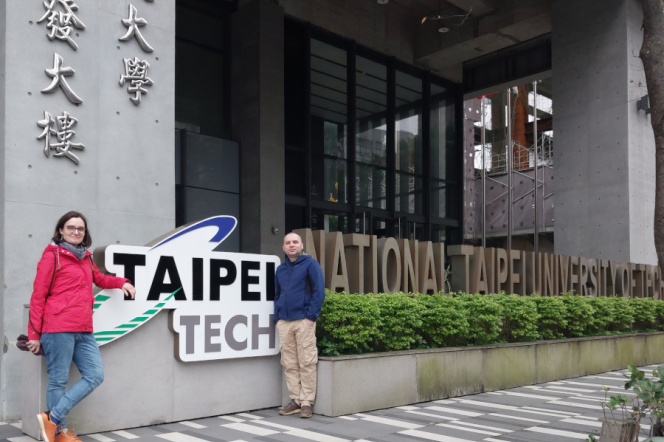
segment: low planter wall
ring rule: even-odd
[[[541,383],[626,368],[630,364],[640,366],[664,362],[664,332],[639,334],[571,339],[473,347],[404,351],[333,357],[320,357],[318,368],[318,390],[314,413],[330,416],[337,416],[360,412]]]

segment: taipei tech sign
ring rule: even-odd
[[[124,299],[119,289],[103,290],[95,296],[94,311],[94,335],[100,346],[116,340],[137,329],[163,310],[169,310],[169,327],[176,335],[175,354],[177,359],[185,362],[275,355],[279,351],[273,321],[274,273],[281,260],[276,256],[220,252],[213,251],[236,228],[237,220],[229,216],[216,216],[182,227],[146,247],[119,245],[110,245],[103,248],[103,270],[130,279],[136,287],[136,300]]]

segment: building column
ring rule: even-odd
[[[553,101],[555,120],[555,253],[559,254],[656,265],[653,228],[654,204],[654,139],[649,116],[642,110],[637,110],[636,101],[647,93],[643,68],[638,56],[642,40],[642,10],[638,0],[593,0],[585,2],[554,0],[552,4]]]
[[[241,0],[232,19],[232,93],[232,138],[240,143],[241,190],[241,248],[242,252],[280,254],[285,218],[284,115],[284,11],[276,2],[265,0]]]
[[[0,321],[4,334],[4,351],[0,363],[0,420],[15,420],[21,417],[26,391],[22,386],[23,362],[32,356],[18,351],[14,345],[18,333],[25,333],[24,306],[30,300],[37,263],[51,238],[58,218],[70,210],[81,211],[87,218],[93,241],[91,250],[109,244],[143,245],[173,229],[175,209],[174,143],[175,1],[135,2],[132,10],[128,1],[84,1],[79,1],[66,24],[52,25],[49,17],[70,13],[61,2],[0,2],[0,194],[3,199],[0,205],[0,276],[2,280]],[[128,21],[139,20],[142,26],[123,40]],[[77,413],[94,413],[96,401],[78,409]],[[32,416],[24,416],[24,430],[37,424]]]

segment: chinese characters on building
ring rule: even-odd
[[[37,125],[44,130],[36,139],[44,141],[43,152],[49,158],[52,152],[54,157],[66,157],[78,165],[80,160],[72,151],[85,149],[85,145],[71,141],[76,134],[73,129],[79,121],[65,110],[58,116],[53,116],[49,111],[44,111],[44,118],[37,121]],[[71,0],[43,0],[44,13],[37,22],[46,26],[48,40],[65,42],[73,51],[78,51],[78,45],[74,38],[79,36],[78,32],[86,29],[85,23],[76,15],[80,8]],[[140,105],[142,96],[149,91],[145,88],[153,85],[153,81],[148,76],[149,62],[134,55],[134,58],[123,58],[123,69],[119,83],[122,88],[127,83],[127,91],[130,95],[129,100],[136,106]],[[66,77],[74,77],[75,71],[58,52],[54,52],[52,67],[45,69],[45,73],[52,81],[40,92],[47,94],[62,92],[71,103],[77,106],[83,104],[83,100],[74,90]],[[151,53],[155,50],[148,42],[140,30],[149,24],[139,13],[135,5],[129,5],[128,17],[119,21],[128,30],[117,40],[124,42],[135,40],[143,52]],[[145,0],[150,3],[154,0]]]
[[[67,42],[75,51],[79,47],[72,38],[72,29],[84,30],[85,26],[81,20],[75,14],[79,7],[73,3],[73,0],[45,0],[43,5],[46,10],[45,14],[36,23],[40,23],[47,20],[46,26],[49,31],[48,38],[50,40],[58,39]]]
[[[77,105],[83,102],[70,87],[65,78],[68,76],[73,76],[75,72],[71,67],[63,66],[63,58],[58,53],[54,53],[54,57],[53,68],[44,70],[47,75],[52,78],[51,84],[41,91],[44,93],[51,93],[57,90],[58,86],[61,89],[69,101]]]
[[[153,84],[152,80],[147,75],[147,71],[149,67],[149,63],[144,60],[140,60],[136,57],[133,60],[124,58],[125,74],[121,76],[119,83],[122,87],[127,79],[130,84],[127,89],[129,93],[133,93],[135,95],[129,99],[136,105],[140,105],[142,94],[147,94],[147,90],[142,86],[149,86]]]
[[[76,149],[83,150],[85,146],[79,143],[73,143],[71,140],[75,133],[71,128],[78,123],[76,119],[72,117],[65,111],[62,116],[54,117],[47,112],[44,112],[44,119],[36,123],[45,130],[36,138],[44,140],[44,153],[48,158],[51,150],[55,150],[54,157],[63,156],[68,158],[76,164],[79,164],[79,158],[70,149]]]
[[[150,86],[154,83],[147,75],[149,64],[146,60],[140,60],[137,56],[132,59],[124,58],[124,65],[125,73],[120,77],[119,86],[124,86],[126,80],[130,83],[127,92],[134,95],[130,98],[133,104],[138,106],[141,102],[141,97],[149,91],[143,86]],[[143,18],[139,17],[136,9],[133,5],[129,5],[129,18],[121,20],[123,25],[128,28],[127,32],[118,40],[122,41],[127,41],[135,38],[142,50],[149,53],[155,51],[145,39],[141,33],[139,28],[146,26],[148,22]]]

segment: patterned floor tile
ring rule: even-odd
[[[276,408],[192,420],[81,436],[82,442],[267,442],[306,441],[329,442],[480,442],[561,442],[584,441],[589,433],[598,433],[603,415],[600,402],[606,396],[601,387],[608,386],[611,394],[623,391],[626,370],[504,390],[338,417],[315,416],[309,419],[301,419],[297,416],[280,417]],[[31,438],[22,434],[20,422],[0,424],[0,442],[36,442]],[[643,367],[647,372],[656,366]]]

